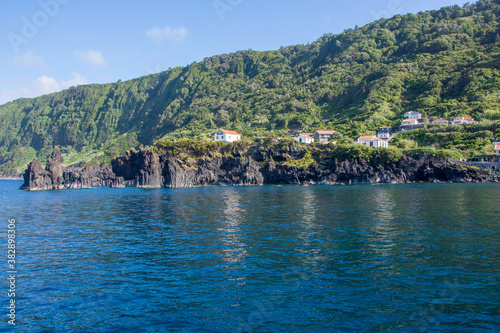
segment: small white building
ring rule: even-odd
[[[469,117],[455,117],[453,121],[453,125],[462,124],[470,124],[475,122],[475,120],[473,118]]]
[[[325,144],[330,142],[332,137],[336,132],[334,131],[325,131],[317,130],[314,134],[313,136],[316,142],[323,143]]]
[[[361,136],[363,137],[358,138],[358,144],[362,144],[370,147],[377,148],[383,147],[384,148],[388,148],[388,141],[386,140],[381,139],[375,136],[371,137],[366,137]]]
[[[391,127],[380,127],[378,132],[377,137],[381,139],[388,140],[390,137],[392,129]]]
[[[449,121],[446,119],[436,119],[432,121],[432,124],[446,125],[447,126],[449,125]]]
[[[357,144],[365,144],[365,142],[369,140],[373,140],[377,138],[375,135],[371,135],[367,136],[362,136],[358,138]]]
[[[241,134],[238,133],[234,131],[232,131],[220,129],[215,135],[214,137],[214,141],[212,142],[223,142],[228,143],[236,141],[241,140]]]
[[[411,118],[413,119],[404,119],[401,124],[400,126],[402,127],[411,126],[419,125],[419,123],[417,119],[415,118]]]
[[[414,111],[409,111],[404,114],[404,117],[410,119],[420,119],[422,118],[422,114],[418,112]]]
[[[314,142],[314,138],[310,136],[312,134],[310,133],[300,133],[299,136],[294,139],[295,140],[301,143],[310,144]]]
[[[500,154],[500,142],[493,142],[494,147],[494,151],[496,154]]]

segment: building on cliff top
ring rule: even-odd
[[[238,132],[227,130],[221,129],[215,133],[213,142],[223,142],[228,143],[236,141],[241,140],[241,134],[237,133]]]
[[[362,136],[358,138],[357,144],[365,145],[370,147],[377,148],[383,147],[384,148],[388,148],[388,141],[386,140],[381,139],[374,135],[370,136]]]
[[[314,138],[310,136],[312,134],[310,133],[300,133],[299,136],[293,139],[301,143],[310,144],[314,142]]]
[[[337,132],[335,131],[325,131],[317,130],[314,134],[314,140],[317,142],[325,144],[330,142],[332,138],[332,136]]]
[[[475,123],[475,120],[473,118],[469,117],[455,117],[452,123],[453,125],[462,124],[468,124]]]

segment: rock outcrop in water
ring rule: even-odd
[[[112,160],[112,170],[106,166],[99,167],[67,168],[62,166],[63,159],[59,151],[55,150],[44,169],[39,161],[35,159],[29,165],[25,173],[22,189],[29,190],[41,190],[75,188],[86,188],[99,186],[122,187],[126,184],[142,188],[187,187],[210,185],[242,186],[251,185],[276,184],[360,184],[430,182],[500,182],[500,173],[474,168],[469,168],[447,162],[447,158],[423,156],[404,156],[396,162],[385,164],[373,164],[364,162],[339,161],[335,158],[326,157],[305,167],[299,167],[286,162],[290,160],[299,160],[304,157],[304,152],[291,146],[278,149],[258,148],[243,154],[236,152],[230,156],[212,152],[197,158],[185,155],[159,154],[149,149],[131,150],[124,155]]]
[[[87,166],[82,168],[66,168],[62,165],[63,161],[63,157],[56,147],[44,170],[39,160],[35,159],[29,164],[24,176],[24,183],[20,188],[29,191],[76,188],[86,188],[102,186],[119,187],[124,187],[123,178],[117,177],[108,166],[96,167]]]

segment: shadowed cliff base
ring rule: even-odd
[[[329,185],[352,184],[371,184],[384,183],[389,184],[423,182],[500,182],[500,176],[498,171],[487,170],[455,164],[445,157],[418,155],[399,155],[385,149],[360,148],[310,147],[299,146],[289,143],[266,146],[261,145],[249,146],[243,142],[228,145],[208,143],[197,146],[181,145],[156,146],[151,149],[128,150],[125,155],[114,158],[111,163],[112,169],[105,165],[98,167],[66,168],[62,166],[63,158],[56,148],[44,169],[39,161],[35,159],[29,165],[24,175],[23,190],[73,189],[106,186],[117,188],[128,185],[140,188],[170,188],[214,185],[237,186],[249,186],[269,184],[324,184]],[[358,155],[349,160],[349,149],[358,151]]]

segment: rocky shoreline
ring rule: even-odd
[[[116,187],[124,187],[124,180],[116,176],[108,166],[96,167],[87,166],[82,168],[65,168],[62,164],[64,159],[58,149],[55,149],[48,161],[44,170],[39,160],[35,159],[30,163],[23,176],[24,182],[20,189],[30,191],[65,189],[77,189],[103,186]]]
[[[108,166],[76,168],[66,168],[62,166],[63,158],[56,148],[44,169],[37,158],[30,163],[24,175],[24,183],[20,188],[29,191],[60,189],[75,189],[102,186],[117,188],[132,186],[139,188],[174,188],[212,185],[235,186],[244,186],[274,184],[295,184],[306,185],[319,184],[334,185],[357,184],[390,184],[424,182],[500,182],[500,173],[474,168],[469,168],[447,162],[446,158],[423,156],[403,156],[399,161],[385,165],[373,165],[364,161],[356,162],[342,161],[332,158],[325,158],[318,163],[314,162],[307,167],[298,167],[280,163],[281,158],[299,158],[300,151],[294,151],[292,146],[287,152],[259,149],[245,156],[231,156],[227,157],[209,154],[200,158],[170,156],[166,154],[158,154],[149,149],[132,150],[123,155],[112,160],[112,170]]]

